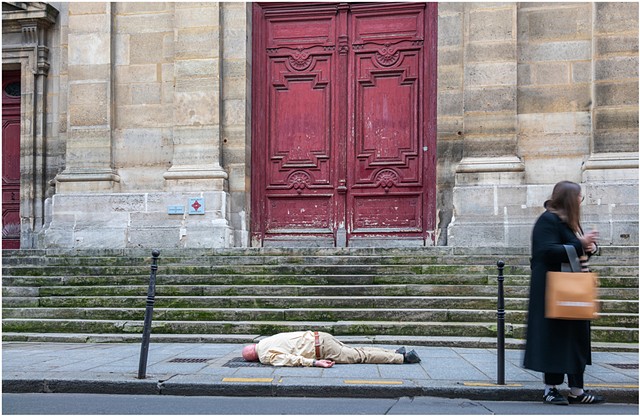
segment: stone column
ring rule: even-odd
[[[76,3],[69,3],[68,46],[68,72],[69,80],[68,103],[68,128],[65,170],[56,177],[57,185],[57,194],[81,192],[98,192],[111,191],[119,180],[114,168],[112,150],[112,130],[113,126],[112,105],[112,9],[115,4],[102,2],[90,3]]]
[[[517,3],[465,3],[463,18],[463,49],[464,53],[462,94],[463,126],[460,132],[463,142],[462,159],[456,168],[453,196],[454,219],[448,227],[448,245],[505,245],[509,243],[505,230],[506,214],[504,206],[523,203],[524,199],[523,183],[524,179],[524,166],[517,154]]]
[[[164,173],[165,190],[185,197],[201,196],[205,201],[205,216],[190,216],[186,219],[181,238],[185,247],[211,246],[216,247],[227,247],[233,244],[233,235],[229,223],[228,173],[221,166],[221,120],[222,84],[221,78],[222,58],[222,38],[224,29],[221,23],[221,3],[190,3],[176,2],[174,22],[174,80],[175,86],[173,96],[174,109],[173,150],[172,166]]]
[[[524,178],[522,173],[523,165],[517,156],[516,117],[517,104],[516,19],[516,3],[470,3],[465,5],[464,50],[464,128],[463,132],[464,142],[463,158],[457,169],[456,183],[463,185],[502,184],[520,184]]]
[[[448,234],[447,229],[453,218],[453,193],[457,166],[462,158],[464,141],[463,136],[464,104],[463,100],[464,88],[464,39],[463,35],[464,13],[464,3],[438,3],[438,78],[437,92],[438,96],[437,137],[438,164],[437,169],[437,195],[438,245],[447,245]]]
[[[225,187],[228,176],[221,166],[221,122],[220,118],[221,84],[221,34],[220,3],[186,3],[176,2],[175,29],[174,96],[174,151],[172,167],[163,175],[168,182],[167,186],[174,190],[179,189],[191,190],[206,187],[211,190],[222,191]]]
[[[234,231],[234,241],[236,246],[249,247],[250,189],[250,169],[251,153],[250,143],[251,121],[250,77],[251,71],[251,28],[252,2],[223,2],[222,7],[223,44],[222,61],[222,108],[221,112],[222,134],[222,154],[223,166],[229,175],[230,213],[230,223]]]
[[[638,245],[638,3],[592,3],[593,18],[593,57],[592,61],[593,81],[593,132],[589,156],[582,168],[582,178],[587,198],[584,213],[585,225],[597,227],[601,235],[601,243],[619,245]]]

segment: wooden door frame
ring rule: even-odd
[[[266,208],[264,193],[266,176],[260,173],[265,172],[266,135],[266,121],[263,115],[265,109],[260,107],[265,102],[268,91],[267,86],[261,81],[265,79],[266,69],[258,54],[265,49],[265,41],[264,37],[266,22],[264,18],[265,9],[283,10],[294,6],[297,11],[308,5],[310,11],[334,9],[337,13],[341,3],[261,3],[257,2],[252,5],[252,74],[251,89],[252,93],[251,106],[252,123],[251,132],[251,192],[250,233],[252,246],[262,246],[265,238],[264,212]],[[424,102],[424,143],[428,150],[424,155],[423,174],[424,181],[429,181],[424,188],[426,202],[423,208],[425,245],[436,245],[436,189],[437,179],[436,174],[437,152],[436,142],[437,128],[437,3],[426,3],[425,18],[425,32],[424,49],[425,53]],[[378,6],[382,3],[372,3],[372,6]]]

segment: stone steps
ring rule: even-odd
[[[496,337],[496,323],[482,322],[433,322],[411,321],[341,321],[335,322],[315,321],[169,321],[153,320],[152,333],[157,334],[243,334],[247,333],[270,334],[281,332],[306,330],[310,328],[339,335],[374,335],[378,334],[391,335],[436,336]],[[36,332],[112,334],[137,333],[142,331],[143,321],[109,320],[81,320],[49,319],[27,320],[23,319],[3,318],[3,332]],[[629,343],[638,342],[637,328],[611,327],[602,327],[593,325],[591,329],[593,342],[618,342]],[[505,327],[506,336],[510,338],[524,339],[526,332],[526,325],[508,323]]]
[[[496,309],[497,298],[487,296],[329,296],[315,297],[293,296],[165,296],[156,298],[155,305],[160,308],[190,308],[194,309],[209,308],[348,308],[404,308],[408,309],[423,308],[458,309],[462,308],[485,309]],[[77,308],[97,307],[110,308],[136,307],[145,308],[147,298],[143,296],[56,296],[54,297],[8,297],[3,300],[3,308],[22,307]],[[638,313],[638,302],[634,300],[608,300],[601,300],[602,312]],[[505,310],[526,310],[528,300],[524,298],[509,298],[505,297]]]
[[[365,274],[361,275],[263,275],[259,274],[249,275],[220,275],[206,274],[202,275],[184,274],[162,274],[158,275],[156,281],[158,286],[175,285],[274,285],[282,286],[289,285],[352,285],[397,284],[432,285],[446,284],[467,285],[486,285],[495,287],[497,283],[497,276],[493,275],[473,274],[454,274],[382,275]],[[89,276],[3,276],[2,282],[5,287],[89,286],[121,285],[148,285],[150,275],[107,275],[101,274]],[[639,283],[638,276],[605,276],[601,275],[599,280],[601,288],[637,288]],[[504,280],[505,288],[514,287],[529,286],[529,275],[505,275]]]
[[[243,275],[252,274],[283,275],[302,274],[318,276],[355,274],[396,275],[410,274],[414,275],[433,274],[477,274],[489,276],[497,275],[496,266],[492,265],[463,264],[393,265],[355,264],[347,265],[224,265],[202,266],[171,264],[162,264],[163,273],[172,274],[184,274]],[[63,274],[67,276],[89,276],[102,274],[113,275],[146,275],[150,272],[148,266],[98,266],[26,266],[21,265],[9,267],[3,270],[3,276],[54,276]],[[609,275],[625,277],[632,277],[637,275],[637,266],[602,265],[597,268],[602,275]],[[527,275],[530,269],[528,265],[505,266],[504,275]]]
[[[388,321],[394,320],[400,322],[417,320],[431,322],[492,322],[496,320],[496,309],[468,309],[414,308],[409,310],[405,308],[246,308],[154,308],[154,319],[165,321],[196,321],[200,320],[215,321],[312,321],[321,319],[325,321],[366,321],[374,317],[379,320]],[[44,307],[26,308],[8,308],[4,310],[3,318],[26,319],[129,320],[143,320],[145,311],[140,308],[114,308],[110,307],[66,308]],[[638,313],[618,313],[604,312],[593,322],[599,326],[618,326],[628,328],[638,328]],[[526,310],[508,310],[506,314],[506,322],[514,324],[526,324]]]
[[[336,296],[468,296],[474,295],[495,296],[497,291],[495,285],[449,284],[396,284],[328,285],[302,285],[298,284],[282,285],[180,285],[156,285],[156,297],[187,296],[290,296],[323,296],[329,293]],[[59,286],[10,286],[1,288],[3,297],[21,297],[92,296],[147,296],[148,285],[84,286],[57,285]],[[638,288],[600,286],[599,293],[600,299],[634,300],[638,298]],[[505,296],[527,298],[529,289],[527,286],[513,286],[505,285],[504,290]]]
[[[527,251],[522,249],[434,247],[401,249],[290,249],[166,250],[159,259],[152,333],[165,339],[179,338],[197,340],[204,336],[235,337],[312,328],[331,332],[337,335],[406,337],[415,336],[431,339],[474,340],[496,338],[497,259],[505,260],[504,278],[507,337],[514,346],[524,337],[529,284],[529,261]],[[73,334],[89,334],[87,339],[117,339],[141,335],[149,279],[150,253],[144,249],[75,251],[55,250],[3,251],[3,339],[76,339]],[[626,344],[638,342],[638,282],[637,247],[607,248],[589,262],[600,275],[601,317],[592,323],[594,341]]]

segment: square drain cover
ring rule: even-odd
[[[213,358],[175,358],[167,362],[174,363],[204,363],[212,359]]]
[[[611,366],[622,369],[639,369],[639,365],[637,364],[618,364],[610,363]]]
[[[266,365],[264,365],[259,362],[250,362],[246,361],[241,357],[237,357],[230,360],[222,366],[225,367],[235,368],[240,367],[263,367]]]

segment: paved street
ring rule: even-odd
[[[27,414],[33,415],[40,414],[152,414],[163,415],[167,414],[258,415],[274,414],[295,415],[327,415],[331,414],[352,415],[361,414],[380,415],[443,414],[487,415],[492,414],[518,415],[537,414],[589,415],[603,414],[612,415],[638,415],[638,404],[573,405],[560,408],[539,402],[491,401],[472,401],[464,399],[451,399],[426,397],[387,399],[327,398],[265,398],[156,396],[138,395],[51,394],[3,394],[3,406],[2,411],[4,415]]]

